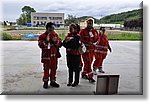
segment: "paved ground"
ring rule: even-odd
[[[86,80],[80,78],[80,85],[76,87],[67,87],[66,85],[68,76],[66,62],[66,56],[65,49],[61,47],[61,52],[62,56],[59,60],[59,63],[57,73],[57,81],[60,85],[60,88],[55,88],[49,87],[49,89],[43,89],[42,86],[42,73],[43,75],[42,65],[40,62],[40,50],[37,45],[37,41],[1,41],[2,47],[2,52],[0,55],[2,59],[3,63],[3,64],[0,65],[2,72],[1,78],[3,79],[2,86],[3,86],[2,90],[3,94],[93,94],[93,90],[94,92],[96,88],[96,82],[95,84],[91,84]],[[120,76],[118,94],[142,94],[142,88],[143,90],[142,83],[143,76],[142,73],[142,42],[138,41],[110,41],[110,44],[112,47],[113,52],[108,54],[108,56],[104,64],[104,69],[107,75],[108,74],[119,74]],[[96,79],[96,75],[94,78]]]

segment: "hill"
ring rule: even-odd
[[[96,21],[94,22],[98,24],[102,23],[107,24],[107,23],[116,24],[123,24],[125,20],[126,21],[133,20],[139,20],[137,19],[142,18],[143,10],[144,9],[136,9],[138,10],[134,10],[120,13],[116,14],[112,14],[112,15],[105,16],[102,18],[100,20],[93,17],[93,19]],[[88,16],[76,17],[72,15],[68,15],[68,17],[65,21],[65,23],[69,25],[71,23],[78,23],[85,20],[87,18],[92,16]]]
[[[112,23],[123,24],[124,21],[133,20],[137,19],[142,18],[142,16],[143,10],[141,9],[136,9],[138,10],[134,10],[120,13],[116,14],[109,15],[104,17],[99,20],[95,20],[97,21],[95,22],[99,24],[100,23]]]

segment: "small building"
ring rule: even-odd
[[[93,21],[93,26],[94,24],[94,19],[91,17],[90,17],[86,18],[86,19],[81,21],[79,24],[81,28],[82,28],[86,27],[87,23],[86,21],[89,19],[92,19]]]
[[[34,27],[42,27],[46,25],[46,23],[51,22],[55,24],[55,27],[64,27],[64,13],[42,13],[32,12],[31,15],[31,26]]]

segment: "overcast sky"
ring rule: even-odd
[[[38,12],[47,12],[51,13],[51,12],[55,13],[56,12],[65,13],[65,18],[66,18],[68,14],[73,15],[77,17],[86,16],[92,16],[96,18],[101,18],[99,17],[109,15],[111,14],[118,13],[126,11],[130,11],[134,9],[138,9],[141,7],[139,6],[142,1],[143,0],[28,0],[2,0],[1,3],[1,11],[2,13],[1,20],[14,21],[16,21],[17,17],[18,19],[21,13],[22,13],[21,9],[25,6],[29,6],[35,9],[37,13]]]

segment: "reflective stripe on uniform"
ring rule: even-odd
[[[67,49],[67,51],[71,51],[71,49]]]
[[[51,58],[53,56],[56,56],[56,54],[51,54]]]
[[[86,52],[91,52],[88,50],[86,50]]]
[[[88,52],[93,51],[91,52],[95,51],[92,49],[87,50],[85,51]]]
[[[107,54],[107,51],[104,51],[96,50],[93,52],[97,52]]]
[[[44,60],[50,60],[50,58],[41,58]]]
[[[92,46],[94,45],[88,44],[83,44],[86,46]]]
[[[103,48],[107,48],[109,47],[105,46],[96,45],[96,47]]]
[[[55,44],[50,44],[50,47],[53,47],[54,45]],[[47,48],[41,48],[44,49],[49,49]],[[47,46],[46,44],[45,46]]]

